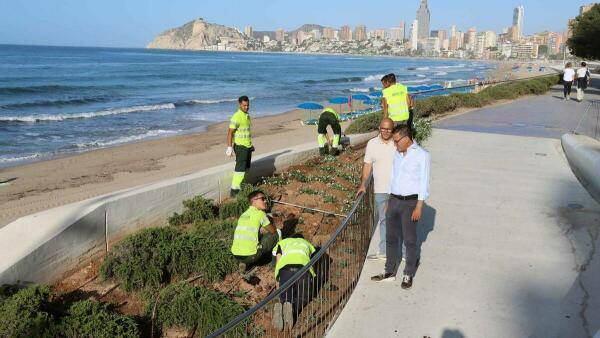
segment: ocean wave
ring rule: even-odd
[[[32,160],[38,158],[42,156],[42,154],[36,153],[29,155],[24,155],[26,156],[21,155],[13,157],[7,156],[9,157],[0,157],[0,163],[9,163],[25,161]]]
[[[428,70],[431,68],[429,67],[425,66],[427,67],[418,67],[414,69],[416,70],[421,70],[419,71]]]
[[[367,78],[357,77],[345,77],[341,78],[335,78],[320,80],[304,80],[300,82],[302,83],[309,84],[330,83],[339,83],[356,82],[360,82],[366,79]]]
[[[368,93],[372,90],[369,88],[352,88],[348,90],[351,92],[355,92]]]
[[[56,85],[41,85],[37,86],[32,86],[10,87],[0,87],[0,94],[8,94],[37,93],[58,92],[77,89],[78,88],[74,86]]]
[[[438,76],[443,76],[448,75],[448,73],[446,72],[441,71],[443,72],[437,72],[433,75]]]
[[[93,112],[70,114],[62,114],[50,115],[46,114],[40,115],[18,116],[0,116],[0,122],[22,122],[26,123],[47,122],[52,122],[76,119],[83,119],[122,114],[141,112],[171,109],[175,109],[175,104],[171,103],[166,104],[148,105],[109,109]]]
[[[80,143],[75,145],[76,148],[81,149],[96,148],[100,148],[107,147],[119,144],[132,142],[154,137],[175,134],[181,132],[181,130],[151,130],[143,134],[126,136],[111,140],[103,141],[96,141],[85,143]]]
[[[364,78],[363,81],[366,82],[379,82],[384,75],[385,74],[374,74],[376,75],[371,75]]]
[[[439,69],[446,69],[459,68],[463,68],[467,65],[465,64],[461,64],[457,65],[453,65],[443,66],[438,66],[432,68]]]
[[[426,78],[426,75],[422,74],[417,74],[417,77],[422,78]]]
[[[405,84],[410,84],[423,83],[431,81],[431,79],[427,78],[424,79],[416,80],[403,81],[402,83]]]
[[[55,106],[76,105],[82,105],[90,103],[107,102],[108,98],[104,96],[99,96],[95,97],[79,98],[74,99],[56,100],[47,100],[18,103],[4,105],[0,107],[6,109],[13,109],[26,108]]]

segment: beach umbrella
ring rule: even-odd
[[[309,112],[309,117],[307,120],[313,119],[312,118],[312,110],[319,110],[324,108],[323,106],[317,103],[310,102],[306,102],[298,105],[297,104],[297,108],[298,108],[310,111]]]
[[[347,104],[349,101],[347,97],[337,97],[329,99],[329,102],[333,104],[338,104],[339,106],[339,111],[338,111],[341,115],[341,105],[343,104]]]
[[[370,97],[364,94],[354,94],[356,95],[352,95],[352,99],[356,100],[365,101],[370,100]]]
[[[369,96],[376,97],[382,97],[383,95],[381,91],[375,91],[370,93],[369,92]]]

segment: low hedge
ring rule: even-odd
[[[416,138],[418,138],[419,132],[416,126],[419,117],[428,117],[450,112],[462,107],[473,108],[483,107],[498,100],[513,99],[523,95],[540,95],[548,91],[552,86],[557,84],[559,80],[559,76],[555,75],[550,75],[543,77],[534,79],[518,81],[493,86],[486,88],[478,93],[455,93],[445,96],[435,96],[423,99],[417,100],[415,104],[415,120]],[[380,121],[382,117],[382,111],[363,116],[353,121],[346,130],[346,134],[355,134],[373,131],[378,129]],[[425,127],[422,123],[420,127]],[[427,137],[421,137],[423,140]]]
[[[190,330],[195,329],[197,336],[204,336],[221,327],[240,314],[244,312],[244,308],[221,292],[214,291],[198,286],[193,286],[184,282],[171,284],[160,291],[155,312],[156,323],[163,327],[181,327]],[[145,312],[147,316],[151,316],[155,306],[155,299],[147,303]],[[244,329],[243,325],[240,325],[228,333],[228,335],[239,335]]]
[[[23,289],[15,293],[4,300],[0,306],[0,337],[53,337],[56,329],[55,318],[53,314],[51,305],[54,295],[50,288],[46,286],[35,286]]]
[[[88,300],[73,303],[68,310],[67,315],[62,319],[58,330],[63,337],[72,338],[86,337],[103,338],[111,338],[116,337],[131,338],[140,337],[140,333],[138,329],[138,325],[134,319],[128,316],[121,315],[110,310],[108,304],[102,304]]]

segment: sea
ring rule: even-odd
[[[182,51],[135,49],[0,45],[0,168],[137,141],[205,130],[209,125],[226,120],[237,108],[237,97],[247,95],[251,100],[251,114],[256,117],[283,113],[292,110],[302,102],[327,102],[329,98],[381,90],[380,79],[384,74],[394,72],[401,83],[409,85],[443,85],[446,81],[482,78],[496,65],[481,61],[340,55]]]

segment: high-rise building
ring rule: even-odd
[[[451,37],[449,41],[449,45],[448,49],[452,51],[457,50],[458,48],[458,38],[455,34],[455,36]]]
[[[513,42],[519,42],[520,39],[518,33],[518,27],[516,26],[511,26],[508,31],[508,39]]]
[[[362,25],[359,25],[355,27],[354,36],[354,40],[361,41],[363,41],[367,39],[367,35],[366,26]]]
[[[437,30],[431,30],[430,33],[429,37],[434,38],[440,37],[439,36],[439,31]]]
[[[323,38],[327,39],[328,40],[334,40],[335,38],[335,29],[327,27],[326,27],[324,28],[323,29]]]
[[[441,43],[441,46],[442,50],[449,50],[450,41],[448,39],[444,39]]]
[[[561,49],[560,49],[563,42],[563,35],[558,33],[550,32],[548,36],[548,51],[550,55],[554,55],[559,54]]]
[[[451,26],[450,34],[450,38],[455,37],[456,35],[456,26],[454,25]]]
[[[468,30],[468,31],[465,36],[466,44],[466,49],[469,50],[473,51],[475,49],[477,42],[477,33],[476,29],[473,27]]]
[[[246,26],[244,30],[244,33],[247,37],[252,38],[253,34],[253,30],[252,26]]]
[[[350,26],[344,25],[346,26],[342,26],[340,29],[339,37],[341,41],[348,41],[352,40],[352,32]]]
[[[581,15],[587,12],[593,8],[594,4],[587,4],[589,5],[584,5],[580,7],[579,15]]]
[[[401,33],[401,39],[399,40],[403,41],[406,37],[406,26],[404,21],[400,21],[400,25],[399,26]]]
[[[399,41],[403,41],[404,37],[403,39],[402,29],[399,27],[392,27],[388,30],[388,34],[387,38],[390,40]]]
[[[281,42],[285,41],[285,37],[286,35],[285,30],[281,29],[277,29],[275,32],[275,39],[280,42]]]
[[[523,35],[522,33],[523,31],[524,10],[524,6],[519,6],[514,9],[513,14],[513,27],[516,27],[516,34],[518,39],[521,39]]]
[[[370,37],[372,38],[381,39],[385,39],[385,30],[383,29],[377,29],[370,32]]]
[[[314,29],[309,33],[311,37],[315,40],[317,40],[321,39],[322,35],[320,30],[316,29]]]
[[[442,42],[447,39],[447,31],[445,30],[439,30],[438,32],[438,36],[440,40],[440,42]]]
[[[419,35],[418,36],[419,30],[419,24],[418,20],[414,20],[411,27],[411,32],[410,47],[412,51],[416,51],[418,49],[418,45]]]
[[[457,43],[458,49],[464,49],[465,33],[461,31],[458,31],[456,36],[457,38]]]
[[[430,12],[427,4],[427,0],[421,0],[420,6],[418,10],[417,9],[416,19],[419,25],[418,30],[418,39],[424,39],[429,37],[430,23]]]

